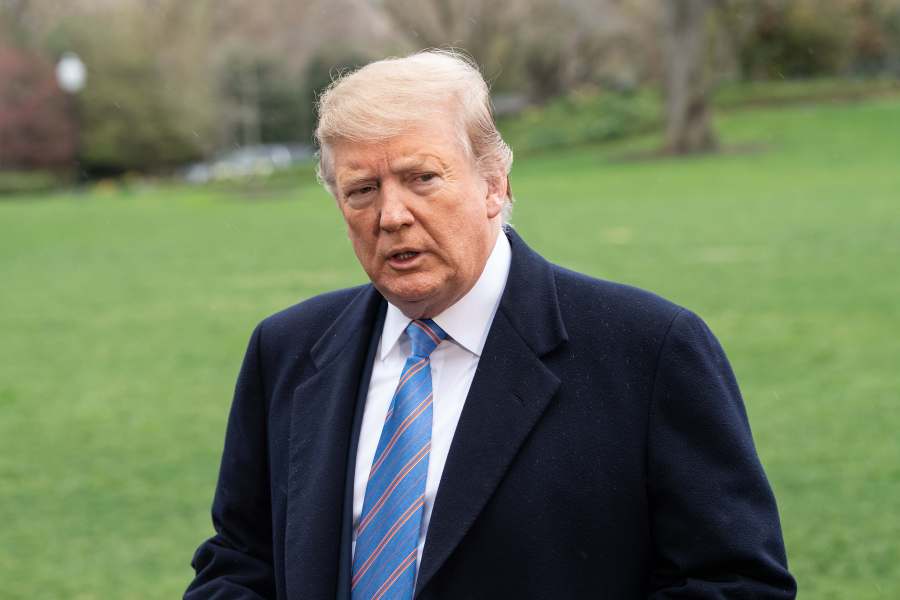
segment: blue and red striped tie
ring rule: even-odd
[[[357,538],[353,563],[352,600],[411,599],[414,591],[417,550],[424,504],[425,487],[431,443],[433,397],[429,355],[448,335],[432,320],[413,320],[405,330],[412,344],[412,353],[406,362],[386,417],[366,488],[362,512],[357,527]]]

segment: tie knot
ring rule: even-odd
[[[418,357],[427,358],[447,335],[432,319],[425,319],[423,320],[414,320],[406,327],[406,333],[410,338],[412,346],[412,355]]]

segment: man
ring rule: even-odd
[[[652,294],[571,272],[544,261],[508,227],[510,152],[493,124],[486,84],[474,66],[450,52],[431,51],[371,64],[335,82],[319,101],[320,176],[343,214],[356,255],[373,284],[315,297],[264,320],[254,331],[237,385],[213,508],[216,535],[199,547],[192,563],[198,573],[185,598],[518,598],[793,598],[796,586],[788,572],[775,503],[756,455],[739,391],[721,347],[697,316]]]

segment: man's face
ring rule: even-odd
[[[409,133],[375,143],[339,141],[331,145],[337,201],[348,227],[348,233],[359,261],[378,290],[410,318],[430,318],[445,310],[471,289],[479,277],[496,239],[505,190],[500,177],[485,178],[479,173],[448,118],[414,128]]]

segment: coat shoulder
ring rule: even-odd
[[[369,291],[372,285],[362,285],[329,292],[309,298],[273,314],[262,320],[258,327],[263,344],[271,350],[309,348],[319,339],[345,309],[359,296]]]
[[[678,315],[688,311],[679,305],[657,294],[634,286],[596,278],[555,265],[553,267],[561,311],[569,331],[595,331],[598,326],[604,329],[618,332],[631,337],[648,335],[654,338],[664,334]]]

